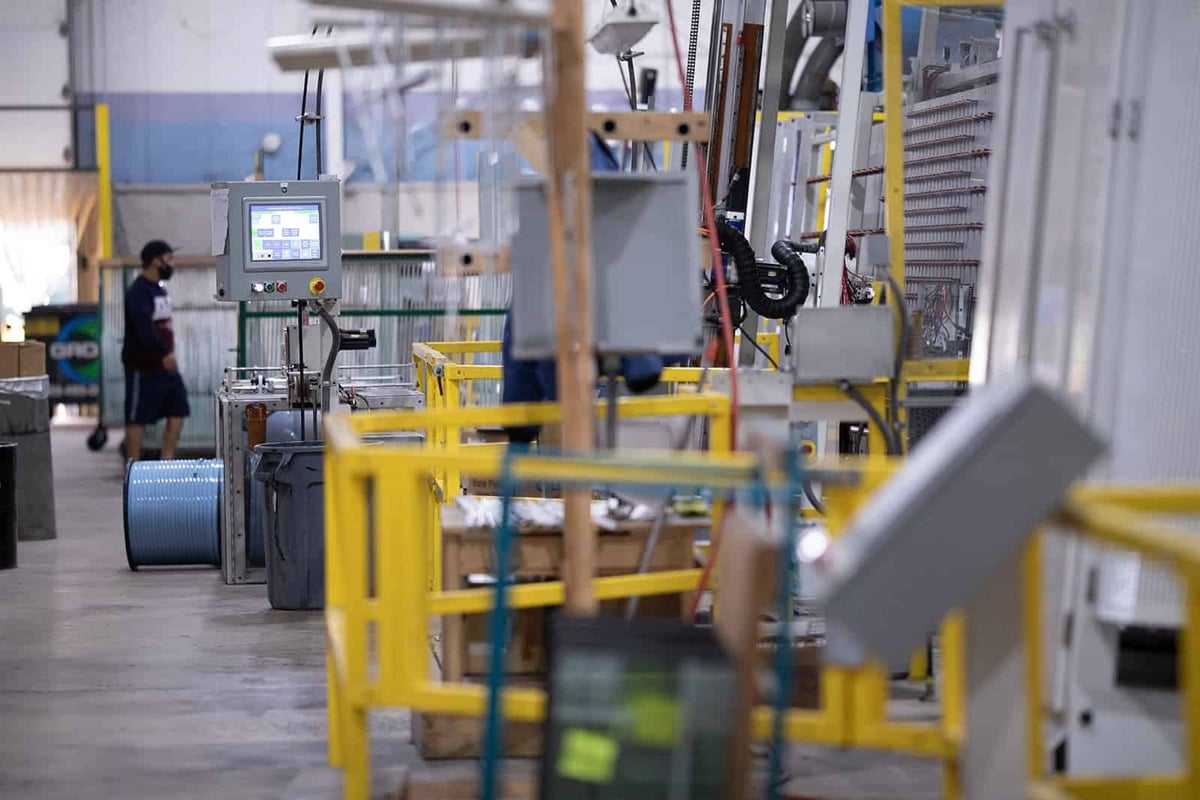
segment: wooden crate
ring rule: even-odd
[[[413,715],[412,727],[414,743],[421,757],[427,760],[462,759],[476,759],[482,757],[484,722],[482,718],[475,718],[421,713]],[[502,756],[506,758],[538,758],[542,755],[544,740],[542,723],[508,722],[504,724],[505,731]]]

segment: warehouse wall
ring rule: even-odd
[[[309,28],[312,9],[298,0],[73,0],[77,31],[77,89],[83,97],[107,101],[111,108],[114,180],[123,183],[186,183],[241,178],[252,170],[252,154],[266,132],[276,132],[284,139],[280,152],[266,161],[267,177],[282,178],[294,170],[297,133],[293,119],[299,112],[302,75],[281,73],[269,59],[262,43],[270,36],[305,33]],[[666,104],[678,105],[680,96],[665,26],[658,27],[641,47],[648,53],[637,64],[660,69],[660,89]],[[625,96],[615,60],[592,53],[588,81],[595,90],[594,104],[621,105]],[[363,132],[355,126],[354,96],[348,95],[346,138],[349,158],[364,164]],[[419,90],[410,95],[411,126],[418,134],[435,106],[433,93]],[[482,87],[480,70],[467,64],[460,72],[459,89],[468,94]],[[589,2],[589,12],[598,16],[603,3]]]
[[[114,189],[114,211],[116,250],[120,253],[136,253],[144,242],[152,238],[167,238],[181,253],[207,253],[210,244],[208,223],[210,199],[208,184],[118,184]],[[402,185],[388,198],[381,187],[365,183],[349,184],[343,189],[343,232],[350,235],[370,230],[398,230],[390,209],[395,209],[405,224],[397,231],[402,235],[429,235],[436,225],[435,212],[439,193],[431,183],[410,182]],[[476,233],[478,224],[478,195],[476,183],[462,183],[456,203],[462,210],[460,220],[468,236]],[[451,197],[441,202],[447,206],[456,201]]]
[[[267,56],[263,42],[271,36],[308,33],[314,12],[328,16],[329,9],[291,0],[70,0],[76,93],[81,101],[103,101],[110,105],[113,175],[117,188],[117,244],[122,253],[137,249],[149,230],[175,241],[203,245],[207,222],[206,185],[215,180],[242,180],[253,171],[253,153],[267,133],[277,133],[283,141],[278,153],[266,157],[265,174],[269,180],[294,177],[298,134],[294,118],[299,112],[302,75],[282,73]],[[381,227],[381,191],[368,185],[389,182],[397,173],[393,142],[397,122],[372,114],[360,70],[346,79],[343,128],[350,185],[362,185],[347,203],[343,229],[358,232]],[[449,79],[436,79],[410,93],[406,123],[408,163],[401,180],[418,184],[410,193],[421,196],[420,185],[435,178],[434,137],[430,124],[436,107],[445,100]],[[661,23],[638,47],[645,52],[636,65],[659,69],[659,107],[679,107],[682,97],[667,26]],[[595,107],[622,108],[627,103],[616,59],[588,51],[589,102]],[[456,81],[462,105],[476,104],[486,81],[478,63],[465,62]],[[421,233],[432,213],[429,204],[417,201],[405,227]],[[474,150],[469,143],[460,148],[458,177],[469,181],[474,175]],[[686,47],[690,3],[675,0],[682,46]],[[697,83],[705,81],[707,25],[701,28]],[[597,20],[606,4],[600,0],[584,0],[590,18]],[[306,141],[306,177],[315,166],[310,136]],[[522,66],[522,76],[532,80],[538,72],[537,61]],[[712,0],[702,0],[702,19],[708,20]],[[90,122],[85,120],[81,136],[91,136]]]

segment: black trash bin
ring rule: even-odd
[[[315,610],[324,608],[325,574],[323,442],[283,442],[256,446],[255,452],[259,460],[253,476],[265,484],[263,505],[268,597],[272,608],[283,610]]]
[[[17,523],[16,500],[16,454],[18,446],[15,442],[0,442],[0,569],[9,569],[17,566]]]

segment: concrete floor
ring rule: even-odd
[[[61,800],[98,797],[324,800],[338,796],[338,774],[324,767],[326,739],[323,632],[320,614],[270,611],[263,586],[226,587],[212,569],[127,570],[121,526],[122,469],[112,447],[96,455],[85,450],[86,429],[68,427],[53,434],[59,539],[20,544],[18,569],[0,572],[0,799]],[[938,796],[938,770],[929,762],[888,755],[797,747],[792,754],[788,795],[825,800],[929,800]],[[406,714],[395,714],[375,721],[374,754],[382,790],[397,765],[414,762]]]

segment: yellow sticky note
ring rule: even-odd
[[[595,784],[603,784],[611,782],[614,776],[619,750],[619,742],[614,738],[606,734],[581,728],[572,728],[565,731],[562,738],[557,765],[557,770],[560,775],[568,779]]]
[[[638,743],[654,747],[671,748],[677,740],[680,720],[680,711],[678,702],[670,696],[656,693],[646,693],[631,697],[627,702],[627,707],[631,715],[632,723],[631,737]]]

